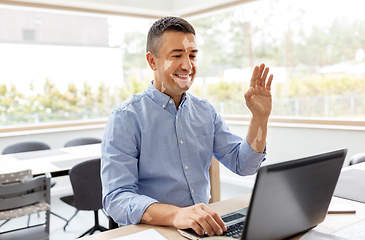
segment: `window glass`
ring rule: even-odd
[[[220,114],[251,115],[244,102],[243,94],[247,91],[253,66],[264,62],[274,75],[272,116],[344,118],[365,118],[365,16],[362,12],[365,6],[361,1],[297,0],[259,0],[203,15],[187,18],[196,28],[199,52],[198,57],[199,66],[197,77],[190,91],[197,96],[207,98]],[[91,119],[107,118],[115,106],[135,93],[142,91],[153,78],[153,73],[149,68],[145,59],[146,35],[150,26],[156,20],[40,9],[15,7],[0,4],[0,126]]]
[[[4,5],[0,5],[0,125],[10,125],[35,124],[48,122],[106,118],[110,115],[111,110],[119,103],[133,94],[140,91],[146,84],[147,79],[151,79],[144,56],[145,37],[152,20],[81,13],[39,9],[14,7]]]
[[[274,81],[272,89],[273,99],[273,116],[348,118],[365,118],[365,112],[365,16],[362,10],[365,6],[364,2],[352,0],[347,1],[311,0],[264,0],[250,2],[230,9],[189,19],[196,29],[199,50],[199,75],[192,90],[195,94],[209,99],[216,108],[218,112],[226,114],[250,114],[244,103],[243,95],[247,88],[253,67],[263,62],[270,67],[270,71],[274,74]]]

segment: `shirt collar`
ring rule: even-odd
[[[158,90],[153,84],[153,79],[149,84],[146,90],[146,95],[150,97],[154,102],[163,108],[164,108],[168,105],[170,98],[172,101],[172,98]],[[184,93],[182,97],[182,100],[180,106],[183,106],[184,102],[185,103],[188,98],[188,94]]]

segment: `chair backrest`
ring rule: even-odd
[[[42,150],[46,150],[50,149],[50,146],[42,142],[34,141],[27,141],[25,142],[21,142],[9,145],[4,149],[2,154],[9,154],[25,152]]]
[[[26,169],[28,170],[17,171],[19,172],[6,173],[0,174],[0,185],[5,184],[17,182],[20,182],[29,180],[33,178],[31,169]]]
[[[75,207],[79,210],[91,210],[95,211],[101,209],[102,209],[102,188],[100,174],[100,158],[96,159],[90,160],[75,165],[69,172],[69,175],[71,182],[74,194]]]
[[[97,138],[77,138],[79,139],[74,139],[67,142],[64,146],[65,147],[69,147],[85,145],[92,144],[101,143],[102,141],[101,139]]]
[[[365,162],[365,153],[357,153],[359,154],[355,154],[351,159],[349,163],[349,165],[352,165],[357,164],[363,162]]]
[[[0,186],[0,210],[4,210],[13,209],[25,206],[39,202],[43,202],[50,203],[50,182],[51,176],[49,172],[44,175],[40,176],[23,181],[19,181],[19,179],[15,179],[15,181],[4,181]]]

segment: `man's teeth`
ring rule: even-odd
[[[176,74],[178,77],[185,78],[189,77],[189,75],[182,75]]]

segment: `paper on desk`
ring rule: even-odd
[[[129,235],[111,239],[114,240],[147,240],[145,239],[152,240],[167,240],[167,238],[166,238],[156,230],[154,229],[149,229],[144,231],[143,231]]]

